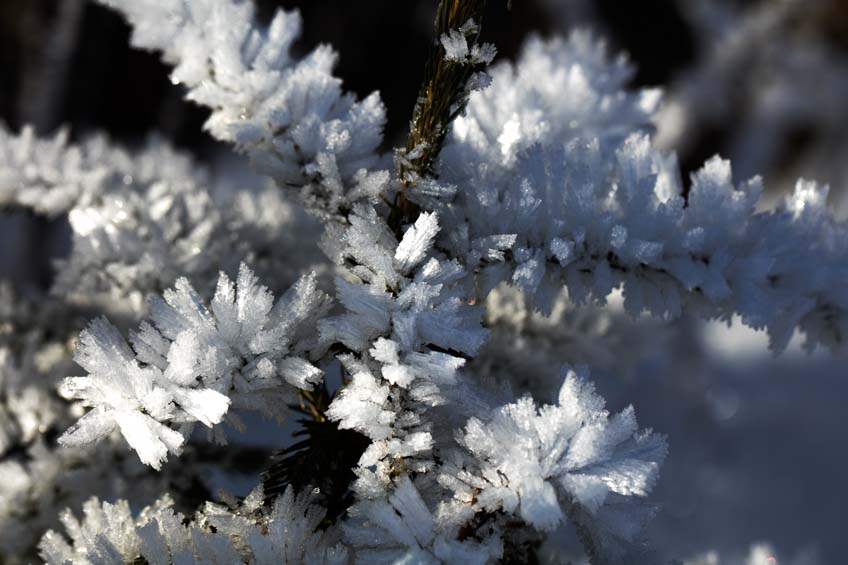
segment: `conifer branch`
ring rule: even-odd
[[[397,207],[402,223],[414,221],[418,207],[407,198],[404,190],[417,179],[432,174],[432,166],[440,151],[451,121],[463,111],[468,97],[468,84],[471,77],[483,67],[485,63],[469,63],[450,60],[446,57],[446,50],[439,39],[453,31],[461,29],[469,43],[476,43],[479,37],[486,0],[440,0],[434,24],[435,39],[426,64],[424,78],[420,88],[400,166],[400,177],[405,189],[398,194]],[[471,21],[475,25],[465,25]]]
[[[292,409],[307,416],[298,420],[301,428],[292,435],[298,440],[294,444],[274,455],[271,464],[262,474],[266,506],[271,506],[276,498],[284,493],[290,485],[298,491],[313,487],[315,496],[321,500],[327,511],[323,524],[327,526],[333,524],[353,502],[353,495],[350,486],[355,477],[354,468],[362,453],[369,444],[368,438],[352,430],[340,429],[338,422],[331,422],[326,418],[325,413],[332,399],[326,387],[322,384],[313,391],[301,391],[300,406],[292,405]]]

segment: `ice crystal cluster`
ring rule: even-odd
[[[60,444],[72,446],[91,444],[118,429],[143,462],[158,469],[169,452],[178,454],[195,421],[211,428],[222,421],[231,404],[257,409],[272,417],[283,417],[279,410],[292,400],[290,388],[311,389],[322,372],[303,357],[315,339],[303,339],[329,304],[324,294],[316,290],[314,276],[304,277],[275,304],[267,288],[260,286],[252,272],[243,264],[236,285],[222,273],[210,306],[206,306],[185,278],[177,280],[175,289],[166,291],[164,298],[151,301],[152,322],[143,322],[139,330],[131,336],[131,349],[114,326],[104,319],[97,319],[80,336],[74,360],[89,373],[84,377],[69,377],[61,385],[61,393],[94,408],[58,439]],[[178,424],[178,431],[164,423]]]
[[[105,0],[133,25],[133,46],[160,52],[188,99],[209,109],[207,132],[247,157],[258,177],[221,180],[155,138],[136,154],[113,147],[104,136],[72,145],[64,134],[41,140],[30,130],[0,133],[0,203],[53,216],[67,214],[73,235],[72,251],[58,266],[51,300],[66,299],[60,307],[95,318],[79,335],[52,345],[54,358],[0,342],[0,450],[21,449],[56,478],[73,466],[91,471],[104,456],[126,462],[126,447],[166,478],[181,469],[203,474],[190,448],[227,440],[226,427],[244,430],[246,410],[281,421],[295,413],[309,415],[306,431],[317,437],[290,449],[335,450],[348,469],[324,482],[320,465],[308,481],[181,510],[159,482],[157,496],[131,508],[124,488],[104,489],[103,498],[58,497],[52,504],[66,533],[46,518],[38,554],[49,563],[490,563],[529,560],[568,532],[593,563],[632,563],[651,558],[641,529],[655,511],[649,497],[667,453],[665,436],[638,426],[633,406],[611,414],[581,363],[604,360],[607,318],[593,310],[618,299],[631,317],[653,316],[655,326],[683,315],[725,320],[737,314],[753,328],[767,328],[776,352],[800,329],[810,345],[840,349],[848,332],[848,233],[826,207],[827,188],[805,180],[777,207],[760,206],[761,179],[736,182],[729,162],[714,157],[695,173],[686,192],[674,156],[656,149],[651,135],[661,93],[626,89],[633,69],[585,31],[550,40],[531,38],[516,61],[495,63],[488,88],[471,92],[465,112],[455,118],[431,169],[401,178],[383,143],[384,108],[377,93],[358,101],[331,72],[337,54],[324,45],[297,58],[290,53],[301,24],[298,12],[278,11],[268,25],[257,23],[251,3],[243,0]],[[446,65],[489,64],[495,51],[474,38],[479,22],[469,20],[437,37],[433,47]],[[0,511],[4,532],[18,501],[37,498],[23,472],[16,474],[3,462]],[[529,382],[521,364],[502,360],[509,355],[531,357],[544,336],[560,353],[542,356],[545,382]],[[288,196],[324,223],[320,245],[331,267],[306,259],[301,249],[316,239]],[[352,442],[331,443],[346,432],[364,445],[349,458]],[[42,350],[61,331],[32,338]],[[344,508],[331,511],[326,483]],[[44,387],[20,374],[43,375]],[[56,446],[47,432],[64,430]],[[616,339],[644,340],[633,331]]]

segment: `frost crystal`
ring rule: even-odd
[[[603,57],[582,61],[591,43],[576,34],[561,55],[536,39],[530,42],[515,71],[505,66],[494,70],[496,87],[470,97],[467,116],[455,125],[452,141],[443,151],[440,182],[459,187],[454,198],[433,206],[439,211],[447,253],[466,258],[468,269],[480,269],[480,300],[500,282],[509,282],[527,293],[543,311],[548,311],[561,288],[567,287],[571,299],[580,303],[591,297],[602,303],[614,289],[623,288],[626,310],[635,315],[645,311],[672,318],[687,310],[708,318],[728,319],[735,312],[751,327],[768,329],[774,350],[782,351],[797,326],[806,332],[808,345],[842,346],[847,325],[844,293],[836,282],[846,280],[846,229],[824,207],[826,191],[802,180],[785,205],[762,213],[755,210],[762,190],[759,178],[735,187],[729,163],[715,157],[693,175],[691,192],[685,196],[675,159],[657,152],[644,130],[651,95],[637,97],[617,91],[628,70],[621,64],[604,66]],[[565,98],[542,89],[538,81],[523,80],[526,73],[539,74],[539,67],[563,66],[555,57],[573,62],[559,89],[576,94]],[[504,109],[526,98],[529,105],[521,114]],[[594,83],[566,77],[583,76],[618,78]],[[593,66],[607,69],[602,73],[589,74]],[[802,270],[815,276],[797,276]]]
[[[351,383],[337,395],[326,414],[339,422],[340,427],[356,429],[374,440],[361,459],[359,488],[366,492],[384,488],[371,483],[372,478],[385,487],[392,466],[399,460],[406,460],[405,465],[423,470],[430,466],[428,454],[432,445],[430,428],[423,416],[426,411],[445,402],[443,388],[456,385],[458,370],[466,363],[461,354],[473,355],[484,342],[487,332],[480,326],[481,310],[463,302],[464,289],[455,283],[466,274],[458,263],[429,258],[438,229],[436,215],[422,214],[398,242],[372,208],[357,207],[339,246],[337,241],[326,241],[327,252],[341,264],[349,257],[358,264],[347,275],[357,282],[337,278],[337,295],[346,312],[319,322],[322,340],[328,343],[339,342],[356,353],[340,358],[351,377]],[[376,475],[367,469],[376,468]]]
[[[457,439],[471,457],[464,460],[461,456],[442,468],[441,483],[454,491],[454,497],[478,511],[515,513],[538,530],[549,531],[555,529],[567,515],[576,517],[577,526],[592,538],[596,550],[600,555],[621,556],[623,543],[633,540],[632,518],[645,511],[633,500],[647,496],[657,478],[659,468],[666,455],[666,443],[662,436],[639,431],[632,406],[610,419],[603,402],[583,375],[568,370],[560,392],[558,405],[537,407],[529,396],[496,409],[485,421],[475,417],[469,420]]]
[[[116,169],[96,192],[83,192],[67,213],[72,232],[72,249],[69,257],[58,262],[58,274],[52,289],[54,295],[72,297],[76,302],[121,303],[133,314],[143,314],[143,297],[150,292],[161,292],[182,276],[188,278],[205,292],[212,290],[219,269],[234,270],[238,267],[236,256],[255,263],[259,274],[275,278],[275,290],[284,288],[296,280],[308,264],[306,259],[293,259],[293,247],[302,248],[287,231],[310,230],[310,226],[282,196],[279,190],[269,187],[259,190],[234,190],[231,181],[213,181],[207,171],[173,150],[166,144],[154,139],[143,150],[130,154],[115,148],[109,149],[110,164]]]
[[[299,61],[290,58],[289,49],[299,35],[301,22],[298,12],[277,11],[267,30],[255,26],[252,2],[205,0],[189,2],[183,0],[153,1],[103,0],[109,5],[123,12],[134,28],[133,45],[146,49],[162,51],[165,61],[175,66],[171,81],[186,85],[189,99],[213,110],[205,126],[215,138],[232,143],[248,155],[258,171],[274,178],[281,187],[307,185],[304,195],[309,206],[332,214],[346,201],[345,192],[366,181],[366,170],[377,164],[376,148],[381,143],[385,111],[376,92],[360,102],[341,91],[341,81],[330,74],[337,55],[326,46],[320,46]]]
[[[439,40],[445,51],[445,59],[449,62],[474,65],[489,65],[496,55],[496,49],[491,43],[480,44],[475,42],[469,49],[467,36],[479,33],[479,28],[473,20],[469,20],[458,29],[455,29],[441,36]]]
[[[145,463],[158,469],[169,452],[178,454],[193,421],[210,427],[221,422],[230,406],[258,410],[272,417],[283,418],[286,402],[297,388],[310,389],[323,374],[304,357],[315,343],[308,330],[329,307],[328,297],[316,289],[314,276],[305,276],[277,302],[244,264],[235,285],[222,272],[214,298],[208,308],[185,279],[178,281],[174,290],[165,291],[164,300],[157,298],[152,301],[151,322],[143,322],[138,332],[131,335],[132,350],[115,328],[104,319],[96,320],[81,336],[75,360],[88,372],[88,376],[67,378],[62,384],[63,394],[94,408],[59,438],[64,445],[84,445],[99,441],[117,428]],[[178,432],[168,424],[184,424]]]
[[[115,146],[101,135],[76,144],[68,144],[66,131],[58,133],[53,139],[36,137],[31,128],[24,128],[16,137],[0,127],[0,205],[26,207],[50,217],[65,212],[73,234],[70,256],[57,260],[58,270],[51,293],[83,305],[104,305],[121,315],[143,313],[143,297],[150,292],[160,292],[185,275],[204,291],[211,290],[218,270],[236,270],[238,256],[252,262],[262,276],[274,277],[276,290],[289,286],[308,266],[315,270],[321,266],[292,251],[292,247],[302,248],[303,243],[294,241],[293,232],[317,231],[275,188],[235,189],[231,180],[213,178],[208,171],[154,136],[140,150],[128,151]]]
[[[442,529],[411,480],[405,476],[399,481],[396,489],[387,499],[362,502],[353,507],[351,523],[344,526],[346,540],[357,548],[357,563],[416,563],[427,564],[450,563],[467,563],[483,565],[501,557],[504,548],[497,536],[487,536],[479,542],[474,540],[456,541],[454,532]]]
[[[5,347],[0,347],[0,396],[4,401],[0,406],[0,456],[19,446],[29,444],[35,440],[42,431],[51,427],[57,419],[57,406],[53,397],[37,383],[29,382],[25,375],[33,371],[34,367],[22,367],[15,363],[13,352]]]
[[[50,565],[72,562],[84,564],[132,562],[138,559],[157,565],[199,563],[312,563],[347,564],[347,549],[337,542],[337,532],[316,530],[324,516],[324,510],[311,505],[308,493],[296,495],[290,487],[268,511],[260,507],[262,496],[261,490],[252,492],[240,507],[232,509],[209,503],[189,524],[183,515],[174,511],[172,500],[166,496],[133,517],[127,502],[122,500],[114,504],[91,499],[83,507],[84,517],[80,522],[67,510],[61,518],[71,538],[71,543],[54,531],[46,533],[40,544],[41,557]]]
[[[42,214],[53,216],[66,212],[74,206],[87,206],[93,204],[100,195],[116,186],[133,183],[144,185],[154,182],[180,183],[193,178],[191,162],[154,138],[141,156],[134,156],[111,145],[105,137],[93,137],[78,145],[68,144],[68,131],[62,129],[51,139],[42,139],[36,136],[33,127],[26,127],[16,136],[0,125],[0,206],[13,205],[29,207]]]
[[[519,151],[535,144],[561,144],[579,135],[600,138],[602,143],[619,141],[632,131],[650,131],[652,114],[660,100],[659,91],[645,90],[632,93],[623,90],[634,71],[623,57],[609,62],[605,46],[586,32],[575,32],[566,40],[559,38],[546,41],[534,36],[528,41],[515,65],[507,62],[496,64],[489,70],[492,80],[490,87],[471,94],[465,115],[457,117],[441,158],[444,169],[470,161],[471,165],[510,163]]]

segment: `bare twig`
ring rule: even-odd
[[[398,195],[396,223],[405,223],[413,220],[417,214],[417,207],[407,197],[405,189],[417,179],[432,174],[432,165],[439,153],[450,123],[464,108],[467,98],[468,81],[481,65],[475,65],[450,61],[445,58],[445,50],[439,40],[443,35],[459,29],[471,19],[477,24],[476,29],[466,38],[476,43],[479,37],[479,31],[486,0],[440,0],[435,21],[435,40],[425,67],[425,74],[414,111],[400,169],[400,175],[404,188]]]

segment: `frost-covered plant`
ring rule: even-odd
[[[215,138],[231,143],[249,156],[257,171],[271,176],[281,186],[291,186],[302,192],[312,205],[333,214],[349,200],[347,193],[352,187],[370,184],[367,171],[378,163],[376,150],[382,139],[381,130],[385,120],[383,106],[376,92],[361,102],[342,91],[340,80],[331,74],[336,55],[330,48],[321,45],[299,61],[292,58],[289,49],[299,33],[301,23],[299,13],[279,11],[266,30],[255,25],[252,3],[209,0],[186,2],[181,0],[126,2],[120,1],[103,2],[123,11],[134,28],[133,45],[146,49],[161,50],[166,61],[175,67],[171,77],[173,82],[186,85],[188,99],[213,110],[205,126]]]
[[[454,500],[447,504],[445,515],[457,512],[451,519],[462,523],[471,509],[478,512],[502,510],[517,514],[528,524],[542,531],[553,531],[568,514],[584,536],[590,555],[599,560],[624,558],[626,546],[650,513],[650,508],[633,503],[634,497],[646,497],[655,481],[666,450],[665,439],[648,431],[639,433],[632,405],[610,420],[602,399],[594,393],[592,385],[570,369],[559,392],[559,405],[538,408],[528,396],[492,411],[486,422],[472,417],[457,435],[457,442],[465,450],[456,452],[443,467],[440,482],[454,492]]]
[[[638,427],[632,406],[612,416],[578,363],[600,357],[591,343],[603,341],[605,321],[622,317],[607,305],[617,291],[631,317],[654,316],[656,325],[685,314],[726,320],[737,313],[750,326],[768,329],[777,352],[799,328],[811,344],[841,348],[848,328],[848,235],[825,207],[826,190],[804,180],[780,208],[759,211],[760,179],[734,185],[729,162],[714,158],[695,174],[686,200],[674,156],[659,152],[650,136],[660,93],[624,89],[632,71],[624,59],[609,60],[602,44],[583,32],[566,39],[530,39],[516,63],[501,62],[484,75],[495,48],[479,41],[483,0],[442,0],[437,11],[435,40],[406,145],[392,154],[380,154],[384,111],[377,93],[359,102],[332,74],[333,52],[323,45],[297,60],[289,52],[301,26],[297,12],[277,11],[268,27],[255,23],[252,3],[242,0],[102,0],[128,17],[136,47],[160,51],[190,100],[209,108],[208,132],[248,156],[255,171],[270,176],[276,185],[228,189],[221,199],[210,175],[157,142],[133,159],[99,139],[79,146],[3,132],[0,171],[2,202],[53,214],[67,211],[74,234],[73,252],[60,268],[54,293],[89,305],[105,292],[107,304],[150,293],[149,305],[120,309],[142,323],[126,338],[107,318],[96,318],[78,337],[74,359],[86,374],[64,379],[58,389],[82,415],[57,441],[76,450],[121,435],[144,464],[166,473],[184,461],[166,459],[203,440],[190,435],[198,421],[221,443],[223,421],[243,430],[240,410],[254,410],[278,420],[300,412],[304,439],[282,452],[265,474],[265,486],[224,507],[209,501],[191,517],[177,512],[167,496],[134,515],[127,503],[92,500],[61,517],[71,542],[52,530],[41,540],[40,555],[49,562],[445,563],[531,560],[556,529],[569,528],[593,563],[628,563],[646,557],[641,528],[653,513],[648,498],[667,452],[665,437]],[[321,247],[335,269],[334,297],[322,292],[317,275],[303,275],[276,301],[268,287],[285,288],[280,269],[292,247],[274,245],[274,237],[298,225],[269,218],[264,207],[284,211],[283,192],[290,191],[326,225]],[[542,384],[497,361],[497,354],[531,348],[546,331],[570,346],[532,373],[546,375]],[[510,295],[526,315],[502,311]],[[586,319],[563,313],[588,304]],[[592,326],[585,345],[572,336]],[[338,387],[327,377],[341,373]]]
[[[64,131],[51,140],[39,140],[28,127],[16,136],[0,128],[3,154],[0,158],[0,204],[16,204],[50,216],[65,212],[72,230],[71,255],[59,261],[52,294],[81,303],[90,303],[138,316],[142,313],[146,293],[161,292],[180,277],[187,277],[205,290],[213,288],[219,269],[235,270],[241,260],[252,261],[261,274],[275,277],[275,290],[281,290],[293,282],[307,266],[321,270],[321,264],[307,265],[313,257],[294,254],[292,237],[284,231],[314,231],[311,225],[278,191],[248,176],[248,187],[234,186],[234,179],[212,180],[207,170],[153,136],[142,150],[132,152],[113,147],[104,136],[91,138],[79,144],[69,144]]]
[[[263,494],[260,486],[234,508],[209,503],[186,525],[186,517],[173,509],[174,503],[167,495],[142,510],[136,519],[125,500],[112,504],[92,498],[83,505],[84,518],[80,522],[69,512],[63,513],[62,522],[71,533],[72,545],[54,531],[46,533],[40,545],[41,553],[48,564],[78,563],[108,563],[131,562],[140,558],[151,564],[188,563],[347,563],[347,549],[339,543],[339,534],[335,529],[317,530],[325,512],[311,503],[309,494],[295,495],[290,488],[269,507],[263,506]]]
[[[144,462],[158,469],[169,451],[177,454],[195,421],[210,427],[221,422],[231,405],[257,409],[272,417],[282,417],[286,404],[295,398],[294,389],[311,389],[322,372],[303,357],[315,343],[313,326],[329,305],[327,297],[315,287],[315,276],[304,277],[276,303],[268,290],[259,284],[250,269],[243,264],[235,284],[222,272],[213,299],[207,308],[185,278],[177,281],[175,290],[165,292],[165,298],[152,301],[151,310],[152,322],[143,322],[138,332],[131,335],[131,349],[115,327],[103,318],[94,321],[81,335],[74,360],[88,372],[88,376],[66,378],[61,387],[63,394],[93,408],[58,440],[69,447],[90,444],[118,429]],[[163,422],[179,425],[178,431]]]

